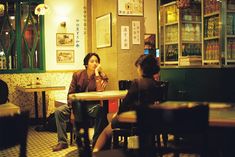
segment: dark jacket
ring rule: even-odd
[[[135,79],[131,85],[131,86],[126,96],[123,100],[119,107],[118,114],[120,114],[120,113],[136,109],[136,107],[141,105],[143,106],[147,106],[153,104],[154,102],[159,100],[159,92],[162,92],[160,91],[159,90],[159,82],[155,81],[154,79],[148,78],[143,78],[139,79]]]

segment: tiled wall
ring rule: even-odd
[[[31,111],[30,114],[31,117],[34,117],[34,94],[32,93],[26,93],[16,90],[16,86],[21,86],[27,85],[31,83],[35,83],[37,78],[39,78],[41,84],[49,84],[62,86],[66,86],[66,90],[51,91],[47,91],[46,93],[47,115],[48,116],[49,114],[54,112],[54,100],[59,99],[67,99],[67,94],[72,77],[73,72],[48,72],[44,73],[33,73],[27,74],[29,73],[19,74],[0,74],[0,79],[4,80],[8,85],[9,89],[9,99],[10,101],[18,106],[20,106],[21,110],[25,110],[29,109]],[[107,74],[109,78],[109,83],[106,89],[106,90],[110,90],[117,89],[117,83],[116,81],[112,79],[111,74],[107,73]],[[39,106],[38,109],[39,113],[39,117],[42,117],[42,105],[41,92],[39,92],[38,95],[39,100],[38,101]]]
[[[54,111],[54,100],[57,99],[66,99],[67,93],[72,77],[72,72],[49,72],[47,73],[40,73],[20,74],[2,74],[1,73],[0,78],[6,82],[7,82],[9,89],[9,100],[13,103],[19,106],[20,106],[21,110],[23,110],[30,109],[31,117],[35,116],[34,115],[34,98],[33,93],[26,93],[16,90],[16,86],[25,85],[35,82],[37,77],[39,78],[41,83],[44,84],[50,84],[57,85],[66,86],[66,90],[52,91],[47,91],[46,93],[47,109],[47,114],[49,114]],[[39,101],[38,99],[39,106],[38,111],[39,109],[39,117],[43,116],[42,115],[42,106],[41,93],[38,93]]]

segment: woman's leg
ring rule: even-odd
[[[94,147],[93,152],[97,152],[101,150],[104,146],[106,142],[111,136],[112,132],[111,123],[109,123],[109,124],[102,132],[98,138]]]

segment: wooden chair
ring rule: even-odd
[[[117,128],[113,130],[113,137],[112,135],[113,147],[114,149],[118,148],[122,148],[127,149],[128,143],[128,137],[136,135],[136,125],[132,123],[128,124],[125,124],[123,128]],[[158,90],[159,90],[156,95],[156,101],[163,102],[167,101],[168,91],[169,82],[167,81],[157,81],[159,82],[159,86]],[[163,139],[164,145],[168,144],[166,143],[167,139],[168,139],[167,134],[163,134]],[[160,143],[160,134],[155,138],[159,139],[157,140],[159,145]]]
[[[208,105],[198,104],[198,105],[181,108],[174,108],[170,109],[162,108],[141,108],[137,109],[137,131],[139,136],[140,146],[140,156],[155,157],[157,152],[160,155],[171,152],[177,156],[181,153],[197,153],[201,156],[207,156],[208,151],[207,149],[208,145],[207,132],[209,127],[208,120],[209,112]],[[162,133],[174,135],[180,137],[173,141],[173,143],[166,146],[157,145],[156,147],[155,135],[163,134]]]
[[[6,149],[14,146],[19,144],[20,146],[20,152],[19,156],[22,157],[26,157],[27,155],[27,148],[26,150],[27,144],[27,138],[29,122],[28,123],[29,117],[29,112],[27,111],[28,112],[23,112],[19,114],[16,114],[12,116],[8,116],[0,117],[0,150]]]

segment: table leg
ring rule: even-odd
[[[43,120],[42,123],[44,125],[36,127],[35,130],[38,131],[45,131],[46,129],[46,95],[45,91],[42,91],[42,117],[43,115],[42,120]]]
[[[109,101],[107,100],[103,100],[103,107],[104,113],[106,113],[107,116],[109,110],[108,108],[109,106]]]
[[[35,111],[35,118],[38,123],[39,118],[38,115],[38,99],[37,92],[34,92],[34,97]]]
[[[46,95],[45,91],[42,91],[42,104],[43,118],[43,125],[47,124],[46,123]]]

